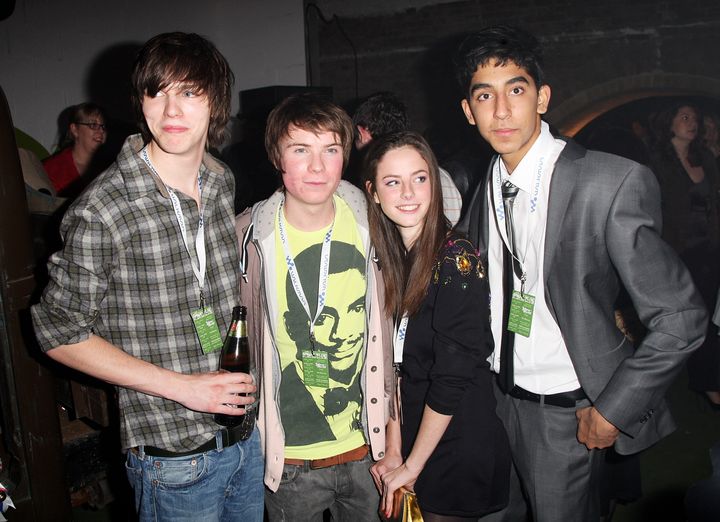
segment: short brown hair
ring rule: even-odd
[[[336,134],[343,148],[343,169],[347,165],[353,141],[353,122],[345,111],[326,97],[315,93],[302,93],[292,95],[281,101],[271,112],[268,117],[265,134],[265,146],[268,157],[277,170],[281,170],[280,161],[281,157],[280,142],[289,135],[290,125],[315,133],[328,132]]]
[[[208,144],[215,147],[221,145],[225,136],[225,128],[229,120],[234,76],[225,58],[210,41],[194,33],[172,32],[158,35],[152,38],[140,49],[134,65],[132,76],[132,103],[137,115],[144,141],[148,144],[152,136],[143,116],[142,105],[145,94],[152,95],[174,83],[178,83],[190,86],[207,96],[210,112],[210,123],[208,133]]]

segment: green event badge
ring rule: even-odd
[[[303,350],[302,354],[303,372],[304,376],[303,380],[306,386],[318,387],[325,388],[329,388],[329,376],[328,353],[322,350]]]
[[[523,294],[515,289],[512,295],[511,305],[509,315],[507,329],[517,334],[525,337],[529,337],[531,329],[534,309],[535,296],[528,294]]]
[[[195,310],[190,313],[192,317],[197,335],[200,342],[203,353],[208,354],[212,353],[221,349],[223,343],[217,322],[212,308],[208,307]]]

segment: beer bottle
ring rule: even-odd
[[[220,356],[219,369],[222,371],[251,373],[251,359],[249,342],[247,336],[246,307],[242,306],[233,307],[232,320],[228,333],[224,342]],[[243,422],[245,415],[240,415],[236,416],[221,414],[215,414],[215,422],[221,425],[229,427],[234,427],[239,425]]]

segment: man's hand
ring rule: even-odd
[[[595,407],[585,407],[576,411],[576,415],[578,422],[577,439],[589,449],[601,449],[609,447],[613,445],[619,434],[619,430],[602,416]]]
[[[211,372],[198,374],[177,374],[179,381],[172,396],[168,393],[168,398],[175,401],[192,410],[210,413],[219,413],[229,415],[241,415],[245,413],[245,408],[236,406],[244,406],[255,402],[255,397],[243,395],[254,393],[256,388],[250,375],[238,372]]]

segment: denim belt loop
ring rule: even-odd
[[[224,442],[223,433],[224,429],[221,429],[216,432],[215,438],[216,440],[216,449],[218,452],[222,452],[224,448]]]

